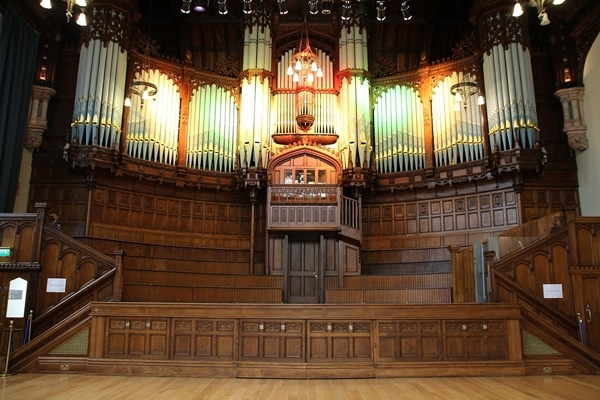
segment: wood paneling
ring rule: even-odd
[[[425,288],[417,288],[415,289],[327,289],[325,293],[325,302],[329,304],[426,304],[447,303],[451,302],[451,288],[437,288],[433,289]]]
[[[502,363],[501,369],[512,363],[513,371],[523,371],[520,335],[518,329],[519,309],[508,305],[477,305],[469,307],[450,305],[422,306],[393,306],[261,305],[192,305],[125,303],[93,303],[91,347],[101,349],[101,354],[92,353],[89,364],[94,372],[119,371],[122,367],[115,360],[126,359],[139,366],[138,373],[144,373],[143,360],[154,360],[146,369],[151,374],[150,366],[161,360],[161,372],[175,371],[179,361],[198,363],[211,361],[218,370],[219,363],[239,362],[240,374],[247,376],[325,377],[375,376],[380,362],[385,368],[384,375],[406,374],[415,362],[427,363],[431,367],[451,362],[460,370],[460,363],[483,361],[482,368],[494,368],[494,361]],[[113,366],[104,362],[115,359]]]

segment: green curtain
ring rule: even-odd
[[[14,205],[17,189],[20,166],[25,138],[30,99],[33,85],[39,37],[38,33],[9,5],[0,22],[0,213],[9,213],[13,212]]]

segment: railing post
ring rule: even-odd
[[[115,250],[114,254],[116,255],[115,270],[115,276],[113,282],[113,300],[119,302],[122,300],[123,280],[123,261],[125,253],[123,249],[118,249],[120,250]]]
[[[40,261],[42,236],[43,228],[46,218],[46,212],[48,208],[48,204],[44,202],[36,202],[35,207],[37,210],[37,214],[33,236],[32,240],[31,257],[30,261],[33,263],[39,263]]]
[[[488,291],[487,296],[488,302],[497,302],[497,285],[495,277],[495,261],[496,253],[493,251],[485,251],[484,254],[486,269],[485,267],[486,275],[486,286]]]

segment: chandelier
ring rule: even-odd
[[[299,43],[298,50],[291,59],[286,73],[294,78],[291,79],[296,83],[296,121],[301,130],[306,133],[312,126],[315,120],[314,113],[314,102],[315,94],[314,83],[316,78],[321,78],[323,74],[318,57],[313,51],[310,46],[308,35],[308,26],[305,18]]]
[[[538,11],[538,18],[541,26],[549,25],[551,21],[550,20],[546,11],[546,5],[558,5],[563,4],[566,0],[516,0],[513,11],[513,16],[516,17],[523,15],[523,5],[527,6],[536,7]]]
[[[455,97],[455,104],[454,111],[460,111],[461,103],[464,109],[467,110],[467,101],[470,96],[474,95],[479,93],[478,85],[474,82],[468,81],[462,81],[451,86],[450,90],[451,94]],[[483,96],[479,95],[477,100],[477,104],[480,105],[486,104]]]
[[[85,12],[85,8],[88,4],[88,1],[84,0],[61,0],[66,3],[66,9],[65,16],[66,14],[67,24],[73,16],[74,6],[76,5],[80,8],[80,12],[76,19],[76,23],[81,26],[87,26],[87,18]],[[46,9],[52,9],[53,7],[52,0],[40,0],[40,6]]]
[[[152,44],[149,37],[142,41],[143,51],[143,62],[140,71],[140,79],[132,81],[128,89],[129,93],[140,97],[140,109],[143,109],[145,101],[155,96],[158,91],[158,87],[154,84],[144,79],[144,72],[148,70],[148,63],[149,53],[152,48]],[[124,102],[125,107],[131,107],[131,98],[127,96]],[[150,28],[152,15],[152,1],[151,6],[148,24],[148,32],[150,32]]]

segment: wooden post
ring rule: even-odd
[[[114,254],[116,255],[116,269],[114,278],[113,283],[113,301],[120,302],[122,298],[123,282],[123,259],[125,254],[124,250],[120,249],[119,250],[115,250]]]

